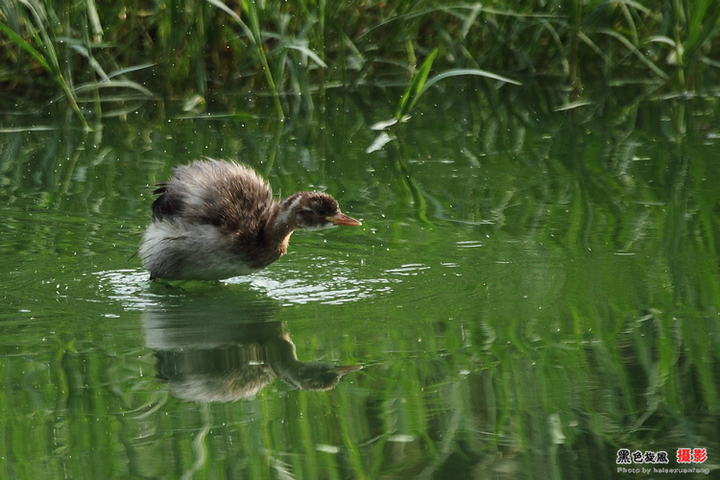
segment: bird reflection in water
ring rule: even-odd
[[[297,358],[296,348],[281,322],[235,323],[225,337],[230,341],[204,348],[198,344],[197,337],[184,347],[179,341],[176,332],[164,332],[176,337],[172,348],[155,348],[156,352],[158,376],[167,381],[173,394],[179,398],[200,403],[227,402],[252,397],[276,378],[299,390],[320,391],[332,389],[337,385],[343,375],[361,369],[359,365],[339,366],[319,361],[303,362]],[[182,329],[181,323],[173,327]]]

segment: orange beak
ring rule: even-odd
[[[343,375],[354,371],[361,370],[363,367],[360,365],[356,365],[352,366],[337,366],[330,370],[338,374]]]
[[[328,221],[335,225],[352,226],[359,226],[363,224],[359,221],[341,213],[335,214],[337,215],[325,217]]]

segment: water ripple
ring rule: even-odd
[[[304,273],[298,270],[284,270],[280,273],[284,278],[278,279],[274,273],[261,273],[246,277],[237,277],[224,281],[228,284],[248,284],[254,289],[262,291],[272,298],[286,304],[305,304],[311,302],[320,302],[326,304],[340,304],[372,298],[380,294],[386,294],[392,290],[391,284],[400,281],[396,279],[380,278],[356,278],[350,275],[355,272],[344,266],[342,262],[328,262],[324,259],[315,259],[320,261],[316,269],[310,269],[313,273]],[[332,276],[325,273],[317,274],[321,269],[325,272],[331,272]]]
[[[352,275],[358,273],[339,262],[328,262],[324,259],[317,259],[320,263],[314,268],[301,270],[297,269],[269,270],[249,276],[235,277],[222,282],[226,285],[247,285],[250,289],[265,295],[284,304],[304,304],[312,302],[318,302],[326,304],[340,304],[368,299],[391,292],[392,285],[400,282],[397,276],[416,275],[418,271],[430,268],[420,264],[403,265],[399,268],[386,270],[381,278],[357,278]],[[108,298],[119,302],[127,310],[138,310],[165,305],[169,298],[185,296],[187,289],[186,282],[172,282],[180,288],[160,290],[149,279],[149,275],[144,270],[122,269],[124,270],[102,271],[95,274],[100,280],[99,290]],[[218,288],[207,282],[202,282],[203,288]]]
[[[429,269],[431,267],[426,265],[420,264],[404,264],[398,268],[385,270],[386,274],[394,275],[407,276],[412,276],[417,275],[420,271]]]
[[[456,247],[461,248],[475,248],[482,247],[483,245],[484,244],[480,241],[459,241],[455,243]]]

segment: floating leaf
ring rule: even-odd
[[[372,144],[371,146],[366,149],[366,153],[372,153],[381,149],[388,143],[394,139],[394,137],[390,135],[386,132],[381,132]]]
[[[399,119],[397,118],[393,118],[388,120],[378,122],[369,127],[371,128],[369,129],[376,131],[380,131],[392,126],[398,123]]]
[[[396,118],[394,117],[390,119],[385,121],[381,121],[374,124],[370,127],[371,130],[378,131],[384,130],[398,123],[404,123],[411,118],[407,115],[400,118]]]

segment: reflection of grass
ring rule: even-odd
[[[606,108],[607,119],[547,113],[542,122],[533,123],[521,87],[459,94],[436,115],[416,115],[386,158],[347,145],[347,132],[370,143],[347,96],[332,99],[347,108],[327,110],[324,123],[287,120],[281,126],[265,116],[148,123],[107,120],[104,137],[61,131],[2,134],[0,153],[3,193],[15,203],[3,212],[8,231],[2,253],[53,278],[52,283],[72,283],[69,298],[44,295],[30,274],[28,291],[39,301],[31,308],[59,314],[46,324],[7,312],[2,337],[8,354],[0,358],[3,462],[21,478],[75,477],[170,477],[197,470],[197,476],[220,478],[367,478],[398,477],[458,478],[458,472],[515,472],[527,478],[611,478],[616,448],[671,450],[699,439],[717,449],[718,378],[717,263],[720,194],[712,147],[706,140],[646,130],[637,118],[675,118],[673,104]],[[315,304],[282,309],[302,357],[374,363],[328,392],[296,392],[275,384],[251,400],[202,408],[173,399],[153,377],[154,359],[145,348],[136,317],[105,298],[102,285],[73,282],[59,264],[82,256],[89,268],[102,269],[133,252],[138,240],[126,231],[142,228],[148,218],[150,185],[166,177],[174,163],[205,155],[233,155],[238,151],[285,191],[321,184],[350,197],[377,231],[358,240],[351,255],[366,256],[363,274],[380,275],[385,262],[424,262],[432,267],[398,285],[392,295],[344,306]],[[457,252],[455,239],[483,240],[483,247]],[[456,262],[464,277],[445,276],[441,261]],[[382,226],[403,223],[397,244]],[[369,106],[394,113],[397,97]],[[328,158],[307,169],[296,160],[303,148],[309,161]],[[128,319],[98,321],[115,308]],[[409,222],[406,201],[412,200],[417,223]],[[391,245],[398,252],[385,255],[379,246]],[[371,192],[361,203],[356,196],[361,190]],[[425,219],[435,223],[435,229],[422,228]]]

